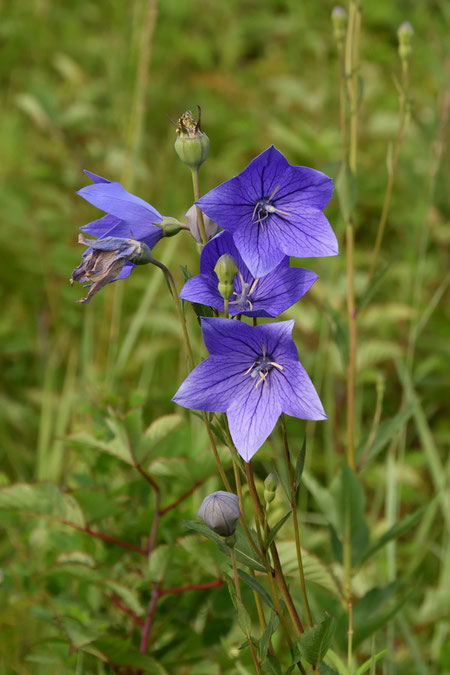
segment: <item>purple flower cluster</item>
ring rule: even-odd
[[[332,196],[333,182],[327,175],[310,168],[291,165],[275,147],[271,146],[251,162],[244,171],[210,191],[195,203],[204,214],[207,236],[212,238],[202,249],[199,274],[187,281],[180,295],[182,299],[209,306],[219,312],[227,311],[234,318],[202,318],[203,337],[210,356],[193,370],[172,399],[187,408],[226,413],[232,438],[243,459],[248,462],[272,431],[281,413],[304,419],[317,420],[326,418],[322,405],[311,381],[300,363],[292,335],[294,320],[256,326],[235,320],[242,316],[275,318],[299,300],[319,277],[309,270],[290,266],[289,257],[311,257],[339,255],[335,234],[322,211]],[[80,239],[88,248],[71,278],[91,286],[85,302],[106,283],[128,277],[135,265],[151,261],[151,250],[164,234],[162,227],[163,216],[146,202],[126,190],[119,184],[86,171],[94,184],[79,190],[80,195],[107,215],[80,228],[83,232],[97,237],[99,241]],[[233,272],[238,271],[225,285],[230,294],[225,305],[223,286],[216,273],[217,263],[225,254],[234,261]],[[192,206],[187,215],[192,236],[200,242],[196,212]]]
[[[322,211],[331,198],[333,187],[332,180],[324,174],[309,168],[290,165],[276,147],[272,146],[252,161],[242,173],[213,189],[196,202],[200,209],[224,230],[205,245],[201,254],[199,275],[188,280],[181,292],[181,298],[210,306],[219,311],[224,311],[224,299],[219,291],[218,278],[214,270],[217,262],[224,254],[232,255],[238,271],[234,279],[234,290],[228,302],[229,316],[276,317],[295,303],[306,293],[318,277],[312,271],[289,266],[289,256],[305,257],[338,255],[338,247],[335,235]],[[272,431],[281,413],[309,420],[326,419],[321,402],[309,377],[299,361],[296,347],[292,337],[294,320],[255,327],[232,319],[202,318],[203,337],[210,356],[192,371],[173,398],[175,402],[187,408],[226,413],[233,442],[244,460],[248,462]]]

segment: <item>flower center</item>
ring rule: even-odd
[[[266,352],[266,347],[263,343],[262,348],[262,355],[258,357],[244,374],[245,375],[250,374],[251,378],[258,378],[254,388],[257,388],[263,381],[267,386],[268,382],[267,377],[273,366],[280,370],[284,370],[282,366],[274,361],[272,356]]]
[[[250,297],[255,289],[259,279],[254,280],[252,284],[245,282],[243,277],[240,271],[238,272],[241,285],[241,291],[236,291],[232,294],[237,298],[228,304],[233,305],[238,305],[239,309],[243,311],[248,310],[253,311],[253,305]]]
[[[261,227],[263,230],[263,221],[268,218],[270,214],[274,213],[278,213],[284,215],[289,215],[289,213],[280,210],[275,207],[272,203],[276,193],[281,185],[278,185],[269,197],[264,196],[256,201],[255,206],[252,217],[252,222],[256,221]]]

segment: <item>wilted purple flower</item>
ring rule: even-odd
[[[289,259],[286,255],[274,270],[260,279],[255,279],[243,261],[234,243],[232,235],[224,230],[204,246],[200,259],[200,274],[188,280],[179,295],[183,299],[210,306],[220,311],[224,312],[224,301],[218,289],[218,278],[214,268],[219,258],[225,254],[230,254],[234,259],[239,271],[234,280],[234,293],[229,302],[229,314],[233,316],[240,314],[258,317],[276,317],[300,299],[309,289],[318,277],[314,272],[301,268],[289,267]]]
[[[203,337],[210,356],[192,371],[171,400],[187,408],[216,412],[226,412],[231,436],[241,456],[248,462],[270,434],[282,412],[301,419],[318,420],[327,418],[313,384],[298,359],[298,352],[292,337],[294,320],[256,326],[252,326],[235,320],[218,318],[202,318]]]
[[[189,227],[191,233],[194,238],[198,243],[202,243],[202,240],[199,228],[197,214],[197,209],[194,203],[188,210],[185,215],[187,219],[187,223]],[[218,232],[219,228],[217,224],[210,218],[204,214],[203,217],[205,228],[206,236],[208,240],[210,239]]]
[[[290,165],[282,154],[272,145],[253,160],[243,172],[218,186],[199,199],[196,204],[221,227],[232,233],[235,244],[247,266],[255,278],[268,274],[281,262],[285,255],[297,257],[333,256],[338,254],[338,244],[330,224],[322,212],[332,195],[334,181],[322,172],[305,167]]]
[[[217,491],[207,496],[203,501],[198,513],[198,517],[202,519],[208,527],[218,534],[225,537],[229,537],[235,532],[240,516],[239,498],[235,494],[223,491]]]
[[[163,234],[163,230],[154,224],[162,221],[164,217],[149,204],[140,198],[130,193],[119,183],[110,181],[89,171],[84,171],[95,184],[79,189],[78,194],[95,206],[109,214],[80,228],[84,232],[102,239],[106,237],[115,237],[133,239],[143,242],[152,250]],[[136,265],[128,260],[115,280],[123,279],[129,276]]]
[[[116,280],[127,262],[137,265],[149,263],[152,259],[151,251],[145,243],[129,239],[109,236],[99,240],[87,239],[80,233],[78,241],[89,248],[83,255],[80,265],[73,271],[70,283],[77,281],[89,286],[88,296],[76,302],[87,304],[95,293],[112,281]]]

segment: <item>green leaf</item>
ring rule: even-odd
[[[341,213],[345,222],[348,222],[352,216],[356,202],[357,192],[356,186],[357,188],[356,180],[347,162],[342,162],[336,181],[336,189],[340,206]]]
[[[247,635],[250,633],[251,627],[251,620],[249,615],[241,599],[237,596],[235,584],[234,579],[227,576],[227,584],[231,599],[233,603],[237,612],[237,617],[239,625],[244,634]]]
[[[405,594],[400,600],[392,604],[388,608],[384,609],[386,600],[396,592],[401,584],[394,582],[383,589],[375,588],[368,592],[355,606],[354,619],[355,632],[353,641],[355,649],[368,637],[373,633],[386,625],[408,601],[415,590],[413,587],[410,592]]]
[[[305,462],[306,452],[306,438],[305,436],[300,453],[297,460],[294,472],[294,484],[297,491],[303,471]]]
[[[267,539],[266,546],[268,549],[276,536],[278,532],[284,524],[291,514],[291,511],[290,511],[284,515],[275,525],[271,530]]]
[[[343,366],[346,367],[349,359],[349,339],[348,326],[341,314],[336,310],[326,301],[325,304],[325,310],[331,325],[334,340],[339,350]]]
[[[387,264],[380,269],[368,283],[365,291],[359,301],[358,306],[358,310],[360,314],[366,306],[374,296],[390,268],[391,268],[391,264]]]
[[[241,569],[238,569],[239,577],[249,586],[259,594],[261,598],[265,601],[268,606],[275,611],[275,607],[271,597],[265,588],[254,578]]]
[[[350,536],[352,548],[352,560],[354,565],[358,562],[367,549],[369,541],[369,532],[365,517],[365,497],[363,487],[354,471],[344,462],[341,471],[333,481],[330,490],[334,500],[336,515],[332,523],[342,542],[346,536]]]
[[[279,622],[278,618],[275,613],[271,613],[271,615],[262,636],[261,636],[258,647],[258,657],[261,663],[263,663],[266,657],[270,639],[271,637],[277,629]]]
[[[178,414],[167,414],[155,420],[147,427],[138,444],[136,454],[140,462],[142,458],[160,442],[164,439],[176,428],[183,422],[183,417]]]
[[[133,466],[134,462],[130,452],[128,444],[124,436],[115,436],[113,440],[109,441],[102,441],[89,434],[86,432],[80,432],[69,436],[69,439],[74,442],[109,454],[124,462],[129,465]],[[110,421],[110,428],[115,425]],[[117,431],[117,424],[115,428]],[[124,432],[123,426],[122,431]]]
[[[234,548],[237,560],[241,563],[257,571],[266,571],[250,544],[245,533],[241,525],[239,524],[236,531],[236,540]],[[207,525],[200,520],[189,520],[184,522],[185,526],[202,534],[216,543],[224,554],[230,556],[230,549],[225,543],[222,537],[210,530]]]
[[[388,649],[384,649],[377,654],[366,660],[356,671],[356,675],[363,675],[371,669],[382,657],[388,653]]]
[[[397,434],[401,431],[415,411],[416,405],[413,403],[406,407],[394,416],[382,422],[378,428],[367,459],[373,459],[393,438]],[[366,438],[358,448],[357,455],[361,456],[366,442]]]
[[[333,669],[323,662],[320,665],[320,675],[339,675],[339,673]]]
[[[90,647],[94,647],[96,651],[104,655],[110,662],[116,666],[126,666],[145,669],[144,671],[153,675],[168,675],[167,671],[154,659],[147,655],[142,654],[128,642],[115,637],[103,636],[95,641]],[[89,648],[84,651],[92,651]]]
[[[51,483],[21,484],[20,483],[0,489],[0,510],[28,514],[38,515],[51,518],[59,521],[72,523],[81,527],[85,526],[85,520],[80,507],[73,497],[60,491],[58,487]]]
[[[417,523],[419,522],[425,512],[428,508],[430,504],[427,504],[422,507],[413,513],[409,514],[391,527],[368,549],[362,558],[361,562],[365,561],[381,548],[387,544],[388,542],[401,536]]]
[[[323,621],[309,629],[298,638],[296,645],[301,656],[312,665],[318,667],[329,648],[333,637],[336,625],[335,619],[328,614]]]
[[[282,675],[281,665],[276,657],[272,655],[268,655],[265,662],[264,672],[268,673],[271,675]]]

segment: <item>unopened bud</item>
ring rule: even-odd
[[[278,478],[274,473],[270,473],[266,478],[264,482],[264,498],[266,503],[272,502],[275,497],[278,484]]]
[[[192,235],[197,242],[201,244],[202,240],[199,228],[197,209],[195,204],[189,208],[185,215],[187,219],[188,226]],[[203,220],[205,228],[205,232],[207,240],[211,239],[218,231],[219,227],[213,220],[203,213]]]
[[[203,520],[208,527],[221,536],[229,538],[234,534],[240,517],[239,498],[235,494],[223,491],[218,491],[209,495],[204,499],[197,515]]]
[[[335,6],[332,11],[331,16],[333,26],[334,34],[335,39],[338,45],[342,45],[345,37],[346,27],[347,14],[344,8],[340,6]]]
[[[397,32],[399,44],[399,55],[402,62],[405,63],[408,61],[412,51],[412,39],[414,32],[413,28],[410,22],[406,21],[401,24]]]
[[[179,233],[183,229],[183,224],[176,219],[171,217],[164,217],[162,221],[155,224],[163,230],[163,237],[168,237],[173,236]]]
[[[192,169],[198,169],[208,156],[209,148],[209,139],[207,135],[203,133],[200,126],[201,114],[200,106],[199,108],[199,117],[197,122],[195,121],[191,111],[186,111],[179,119],[177,125],[177,132],[178,136],[175,142],[175,149],[180,159],[188,166]]]
[[[223,254],[218,260],[214,268],[214,270],[219,280],[218,287],[219,292],[224,299],[224,300],[228,300],[234,292],[234,280],[238,272],[238,268],[234,259],[230,254]]]

